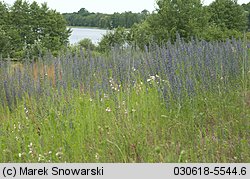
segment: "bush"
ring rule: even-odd
[[[105,35],[103,37],[99,43],[98,48],[98,50],[102,52],[109,51],[114,47],[123,47],[128,44],[128,41],[129,31],[122,27],[117,27],[119,28],[114,29],[114,31],[112,31]]]
[[[88,49],[92,51],[96,49],[96,47],[91,40],[92,39],[86,38],[84,39],[79,42],[78,43],[78,44],[81,48]]]
[[[243,33],[236,30],[232,30],[224,28],[224,29],[220,27],[213,25],[214,26],[210,26],[201,34],[200,38],[208,41],[221,40],[226,40],[227,38],[231,38],[233,37],[237,39],[239,38],[243,38]]]

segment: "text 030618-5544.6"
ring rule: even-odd
[[[174,175],[221,175],[221,176],[225,175],[232,176],[243,176],[247,174],[247,170],[246,167],[174,167]]]

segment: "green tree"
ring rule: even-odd
[[[149,24],[150,28],[155,40],[160,43],[165,41],[169,39],[175,40],[177,32],[183,38],[187,39],[187,40],[194,36],[199,36],[200,33],[205,30],[208,24],[208,17],[206,12],[202,5],[200,0],[157,0],[158,8],[155,13],[150,16],[147,20]]]
[[[98,27],[107,29],[108,27],[109,29],[109,17],[107,14],[106,16],[102,16],[100,19],[98,26]]]
[[[66,23],[65,19],[61,16],[62,15],[54,10],[49,10],[43,13],[46,13],[44,14],[46,18],[43,19],[44,23],[42,27],[41,28],[41,32],[42,36],[41,39],[40,39],[44,46],[45,47],[51,50],[57,51],[68,44],[68,39],[71,32],[71,30],[66,28]]]
[[[8,41],[8,37],[9,38],[7,33],[8,15],[8,11],[7,6],[0,1],[0,18],[1,16],[0,21],[0,54],[3,54],[6,49]]]
[[[128,42],[128,39],[129,31],[127,30],[123,27],[119,27],[117,28],[103,36],[101,40],[98,45],[98,50],[104,52],[102,51],[107,51],[111,50],[111,48],[115,47],[119,47],[121,48],[125,46]]]
[[[225,40],[232,37],[239,39],[237,38],[243,38],[243,36],[244,36],[242,32],[232,29],[227,29],[219,27],[215,25],[211,25],[206,29],[207,30],[203,32],[202,37],[204,39],[208,41],[221,40]]]
[[[18,31],[12,23],[11,18],[11,14],[6,4],[2,2],[0,2],[0,43],[0,54],[4,55],[2,56],[7,56],[12,54],[15,53],[16,49],[20,49],[20,47],[21,39]]]
[[[18,34],[15,34],[20,37],[15,37],[15,41],[16,42],[12,42],[13,45],[15,43],[15,49],[16,53],[18,53],[24,49],[22,48],[26,48],[28,44],[32,43],[33,39],[32,38],[32,29],[30,23],[32,19],[31,20],[29,5],[27,1],[17,0],[10,9],[10,21],[13,28],[16,29],[16,30]]]
[[[245,31],[247,28],[247,19],[246,14],[243,8],[243,7],[238,4],[237,5],[237,0],[216,0],[210,4],[208,8],[209,11],[211,15],[210,22],[210,23],[215,25],[220,28],[225,29],[240,31]]]
[[[149,15],[149,11],[145,10],[140,13],[132,13],[130,10],[129,12],[117,13],[110,14],[96,13],[90,12],[84,8],[81,8],[78,12],[70,13],[64,13],[63,15],[66,20],[68,25],[73,26],[84,26],[97,27],[109,29],[113,29],[119,27],[131,28],[134,24],[141,22]]]
[[[8,43],[9,37],[7,33],[6,35],[6,31],[2,28],[4,27],[0,26],[0,54],[4,54],[5,56],[6,52],[7,50],[8,52],[8,45],[9,47]]]
[[[141,22],[143,23],[133,25],[129,32],[129,34],[127,36],[127,42],[132,46],[136,48],[137,47],[144,49],[144,47],[149,45],[152,41],[153,39],[151,30],[147,21]]]
[[[8,19],[8,10],[6,4],[4,4],[4,3],[0,1],[0,18],[1,16],[0,21],[0,25],[5,25],[7,23]]]
[[[247,4],[242,4],[242,6],[244,9],[247,15],[248,19],[248,31],[250,31],[250,2]]]
[[[83,16],[87,16],[91,14],[87,9],[83,8],[81,8],[78,12],[79,15]]]
[[[70,30],[66,26],[67,22],[60,13],[49,9],[46,3],[45,3],[40,6],[35,2],[30,5],[27,1],[17,0],[9,9],[4,3],[0,2],[0,16],[1,14],[0,23],[0,52],[5,56],[9,55],[12,57],[22,57],[26,54],[33,55],[37,55],[42,49],[42,51],[46,49],[54,52],[58,51],[63,48],[68,44],[68,38],[70,34]]]

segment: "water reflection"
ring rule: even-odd
[[[94,44],[98,44],[98,43],[101,39],[103,35],[104,35],[109,31],[107,30],[102,29],[88,28],[72,28],[71,26],[72,32],[72,33],[70,37],[69,38],[70,44],[74,44],[85,38],[87,38],[91,39]]]

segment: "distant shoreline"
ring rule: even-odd
[[[111,30],[109,29],[97,27],[85,26],[67,26],[67,28],[74,28],[87,29],[96,29],[107,30]]]

